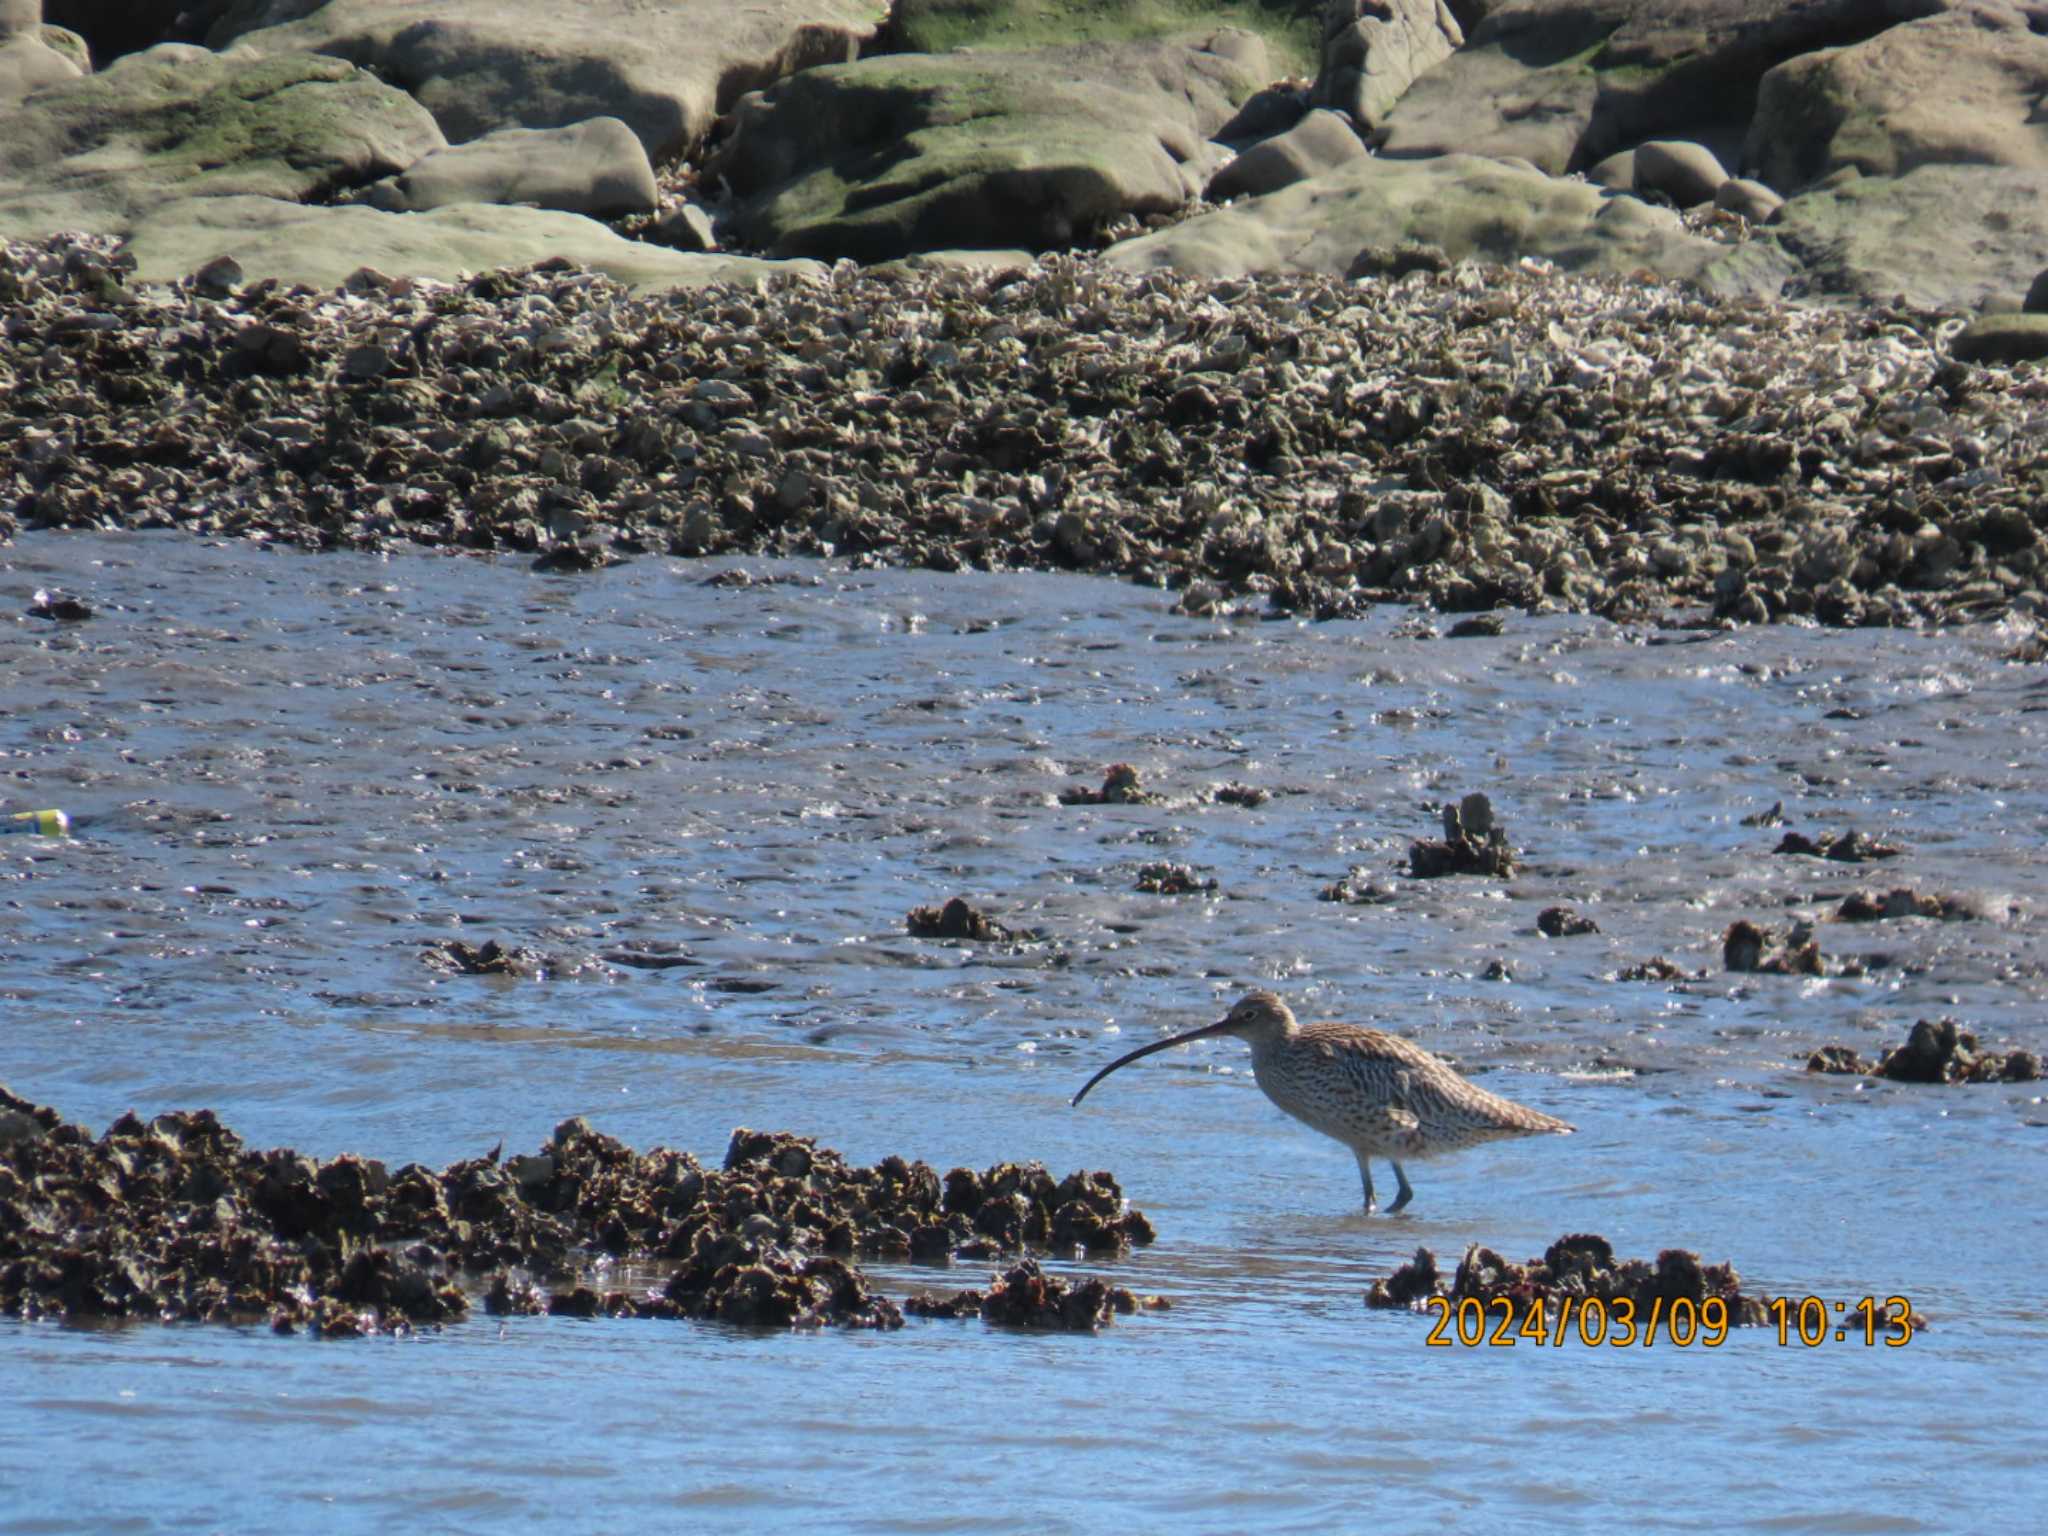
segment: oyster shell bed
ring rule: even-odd
[[[0,1316],[268,1322],[275,1331],[350,1337],[460,1319],[471,1311],[465,1280],[480,1288],[486,1313],[714,1319],[764,1328],[901,1327],[902,1309],[870,1287],[857,1259],[988,1260],[1036,1249],[1114,1257],[1154,1235],[1109,1174],[1076,1172],[1057,1184],[1036,1162],[938,1173],[897,1156],[860,1168],[808,1138],[735,1129],[721,1169],[663,1147],[642,1155],[578,1118],[563,1122],[537,1154],[503,1159],[495,1152],[435,1171],[344,1155],[322,1162],[287,1149],[252,1151],[210,1111],[120,1116],[100,1138],[0,1086]],[[1139,1305],[1128,1292],[1093,1279],[1056,1280],[1025,1258],[991,1286],[1007,1302],[983,1314],[1001,1325],[1091,1329]],[[667,1270],[659,1288],[598,1290],[604,1259],[646,1260]]]
[[[1352,281],[1290,275],[1214,281],[1053,256],[1021,269],[835,267],[826,279],[637,297],[605,278],[552,263],[455,285],[362,272],[334,292],[238,283],[230,262],[174,286],[129,286],[111,240],[62,236],[0,252],[0,527],[180,528],[313,547],[433,546],[537,553],[551,569],[580,569],[637,553],[819,555],[945,569],[1078,568],[1179,590],[1192,613],[1254,597],[1282,610],[1335,618],[1390,600],[1461,611],[1497,607],[1884,624],[2048,610],[2038,516],[2048,484],[2048,372],[1966,366],[1945,355],[1954,319],[1904,308],[1830,309],[1715,303],[1673,286],[1469,264]]]
[[[1432,1298],[1488,1304],[1505,1299],[1514,1320],[1538,1311],[1560,1321],[1562,1305],[1591,1299],[1610,1305],[1627,1302],[1646,1320],[1670,1303],[1688,1302],[1696,1309],[1712,1298],[1722,1302],[1727,1325],[1760,1326],[1767,1320],[1768,1297],[1742,1291],[1740,1276],[1731,1263],[1703,1264],[1696,1252],[1676,1248],[1661,1250],[1654,1263],[1640,1259],[1617,1260],[1612,1244],[1597,1234],[1567,1234],[1551,1244],[1542,1256],[1516,1265],[1488,1246],[1470,1245],[1447,1284],[1434,1251],[1424,1246],[1389,1276],[1375,1279],[1364,1298],[1368,1309],[1426,1308]]]

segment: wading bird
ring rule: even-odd
[[[1352,1149],[1359,1165],[1366,1212],[1375,1209],[1370,1158],[1390,1161],[1399,1189],[1387,1213],[1399,1212],[1413,1196],[1402,1160],[1430,1158],[1496,1139],[1535,1134],[1569,1134],[1576,1129],[1565,1121],[1519,1105],[1473,1084],[1441,1060],[1411,1042],[1377,1030],[1336,1022],[1300,1024],[1286,1003],[1271,991],[1248,992],[1218,1022],[1144,1045],[1103,1067],[1070,1101],[1076,1106],[1110,1072],[1166,1048],[1214,1036],[1234,1035],[1250,1045],[1255,1079],[1268,1098],[1286,1113]]]

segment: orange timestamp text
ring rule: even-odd
[[[1424,1343],[1431,1347],[1562,1347],[1573,1342],[1586,1347],[1651,1348],[1662,1342],[1678,1348],[1712,1348],[1725,1344],[1736,1321],[1725,1298],[1656,1297],[1641,1305],[1631,1298],[1555,1297],[1550,1305],[1504,1296],[1485,1298],[1436,1295],[1423,1304],[1438,1315]],[[1867,1295],[1852,1302],[1828,1302],[1816,1296],[1773,1298],[1762,1305],[1766,1326],[1774,1325],[1779,1346],[1817,1347],[1829,1342],[1898,1348],[1909,1342],[1921,1320],[1906,1297],[1893,1295],[1882,1300]]]

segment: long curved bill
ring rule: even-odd
[[[1069,1102],[1076,1107],[1095,1085],[1112,1072],[1141,1058],[1174,1046],[1226,1033],[1229,1020],[1225,1019],[1193,1030],[1161,1039],[1140,1047],[1113,1061],[1098,1071]]]

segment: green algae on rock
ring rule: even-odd
[[[1182,39],[1071,45],[1033,51],[879,56],[802,72],[740,102],[734,131],[706,168],[740,197],[732,223],[749,245],[769,255],[882,261],[929,249],[987,246],[1041,250],[1072,245],[1121,215],[1174,213],[1200,188],[1205,141],[1268,76],[1263,45],[1251,34],[1229,30]]]
[[[297,201],[399,171],[446,142],[430,114],[410,97],[343,60],[305,53],[270,59],[216,55],[202,48],[167,44],[118,60],[102,72],[39,89],[32,100],[0,111],[0,133],[10,144],[6,173],[0,175],[0,236],[67,229],[124,234],[143,215],[178,199],[243,195]]]

